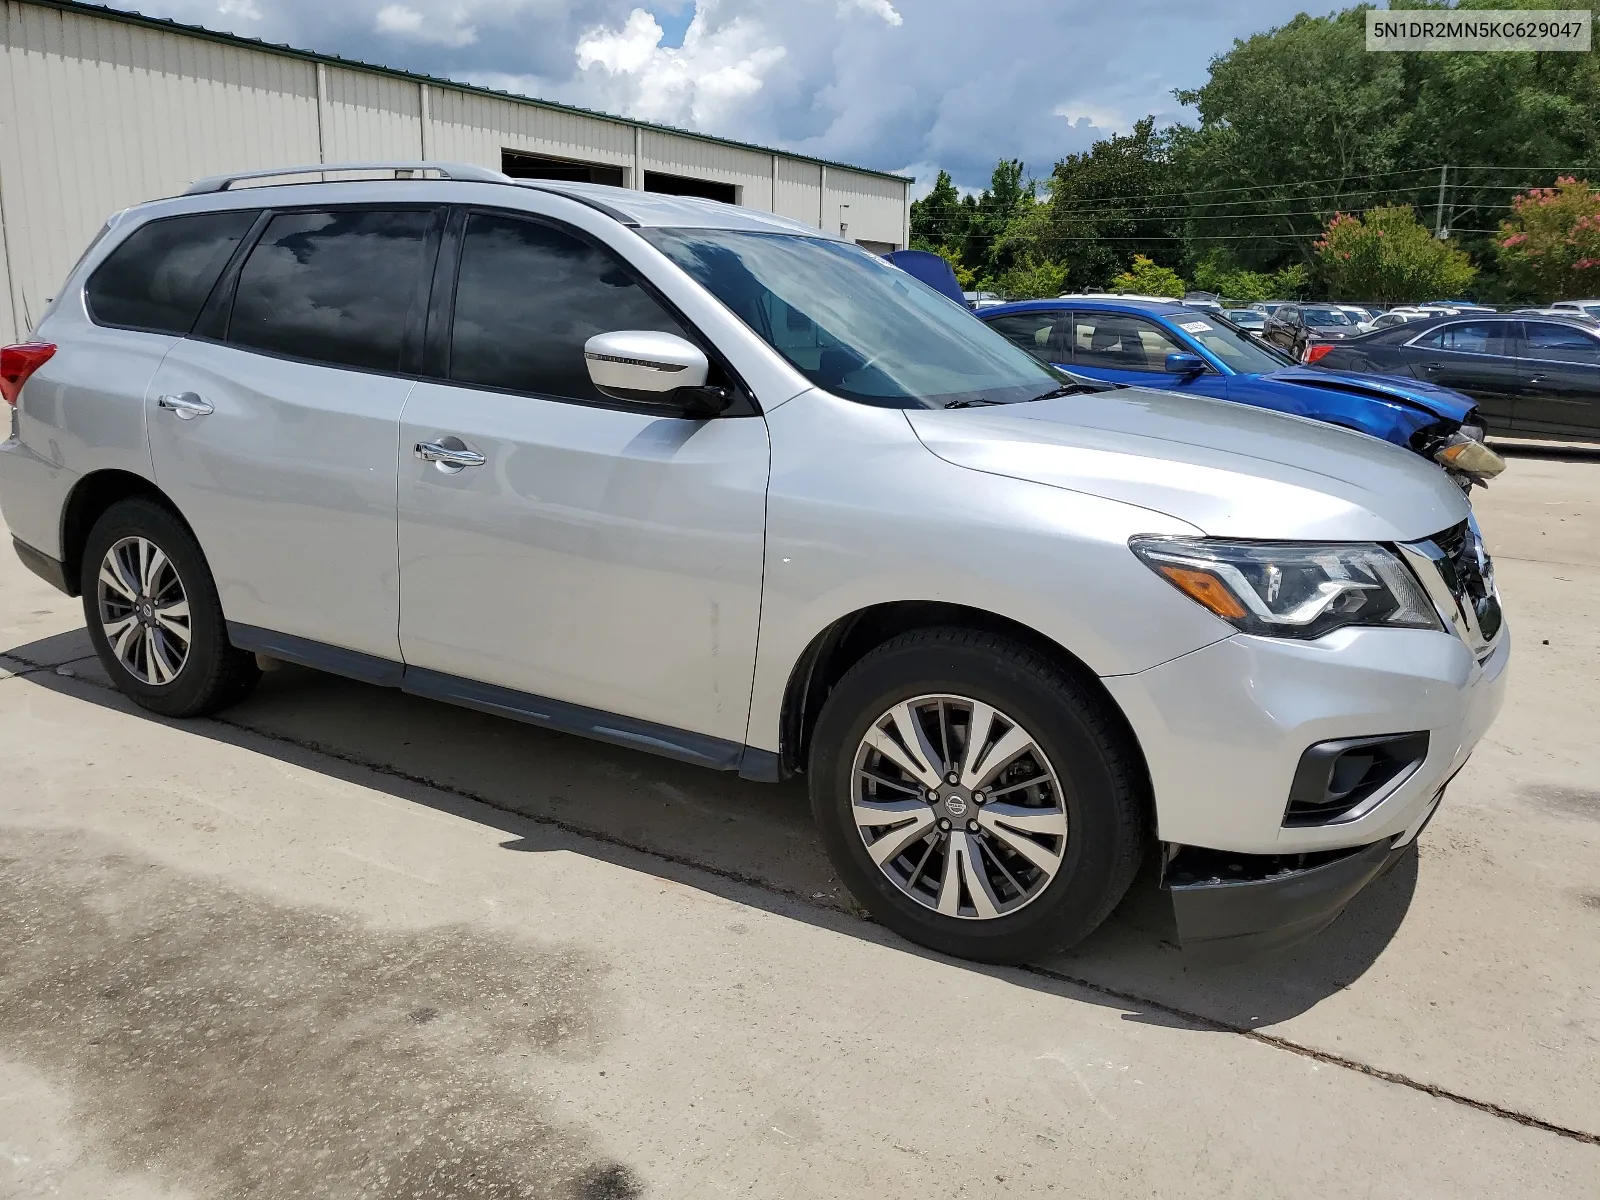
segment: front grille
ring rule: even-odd
[[[1500,631],[1504,619],[1493,579],[1492,564],[1473,522],[1469,519],[1436,535],[1431,539],[1441,552],[1436,564],[1445,584],[1464,615],[1470,612],[1483,644],[1492,643]]]

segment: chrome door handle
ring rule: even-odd
[[[160,396],[157,403],[159,408],[171,411],[181,420],[191,420],[197,417],[211,414],[214,410],[214,406],[194,392],[186,392],[181,394]]]
[[[418,459],[439,464],[446,467],[460,468],[482,466],[487,461],[484,455],[473,450],[451,448],[436,442],[420,442],[415,444],[414,454]]]
[[[1531,376],[1525,381],[1527,385],[1535,385],[1543,383],[1546,380],[1544,376],[1538,374]]]

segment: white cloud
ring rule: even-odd
[[[887,24],[891,26],[900,26],[904,23],[901,15],[889,0],[849,0],[855,7],[879,17]]]
[[[400,4],[390,4],[379,10],[375,16],[374,27],[378,32],[396,35],[420,41],[458,48],[473,44],[478,39],[476,30],[471,24],[462,24],[460,11],[452,13],[441,22],[430,20],[424,13]]]
[[[983,187],[997,158],[1022,158],[1032,172],[1045,176],[1056,160],[1151,113],[1159,124],[1193,117],[1177,104],[1170,91],[1204,82],[1208,59],[1297,11],[1331,12],[1335,0],[1303,0],[1293,8],[1256,4],[1172,5],[1170,0],[942,0],[676,0],[138,0],[143,11],[298,46],[491,86],[887,170],[908,162],[925,185],[942,166],[960,187]],[[660,22],[649,12],[681,12],[692,1],[695,9],[681,47],[664,47]]]
[[[1066,119],[1067,124],[1075,129],[1092,130],[1101,133],[1121,133],[1132,129],[1133,122],[1120,113],[1109,109],[1097,108],[1082,103],[1070,102],[1059,105],[1052,110],[1053,115]]]
[[[712,24],[713,5],[703,0],[686,30],[681,48],[662,47],[663,31],[653,15],[643,9],[633,9],[619,30],[600,25],[586,32],[576,47],[576,61],[595,91],[609,104],[641,119],[708,129],[729,116],[735,105],[762,90],[767,74],[787,56],[783,46],[771,44],[761,23],[742,17]]]

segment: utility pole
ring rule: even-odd
[[[1439,240],[1448,238],[1449,232],[1444,220],[1444,211],[1448,165],[1440,167],[1440,175],[1438,201],[1436,211],[1435,237]]]

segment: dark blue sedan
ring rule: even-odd
[[[985,309],[978,316],[1003,336],[1042,361],[1077,375],[1113,383],[1191,392],[1328,422],[1390,441],[1438,461],[1455,475],[1482,482],[1504,466],[1484,445],[1482,423],[1472,400],[1461,393],[1417,380],[1349,374],[1304,366],[1216,315],[1175,303],[1089,296],[1020,302]]]

